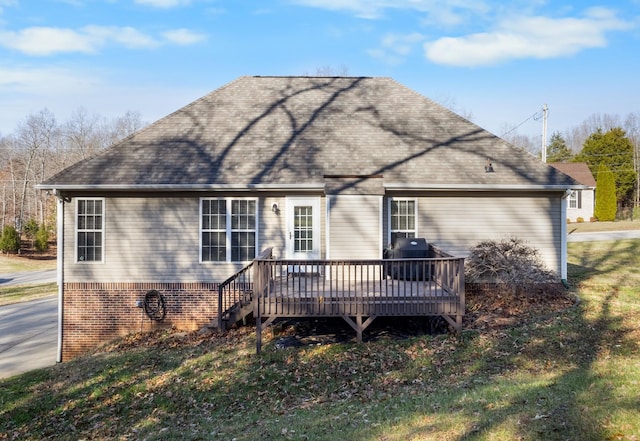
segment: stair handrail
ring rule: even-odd
[[[272,254],[272,248],[267,248],[258,255],[254,260],[237,272],[218,285],[218,330],[223,330],[223,319],[226,313],[229,313],[237,304],[230,301],[223,301],[228,299],[224,299],[224,291],[230,285],[246,275],[251,279],[251,273],[250,271],[253,267],[256,260],[262,260],[271,258]],[[228,298],[232,297],[228,294]]]

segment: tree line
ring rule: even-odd
[[[55,204],[46,194],[35,189],[36,185],[74,163],[92,156],[145,126],[139,113],[131,111],[119,117],[108,119],[79,107],[65,122],[58,122],[54,114],[47,109],[28,115],[18,123],[14,133],[0,137],[0,246],[0,250],[18,251],[22,240],[26,238],[39,247],[46,243],[46,234],[52,232],[55,224]],[[586,162],[597,181],[614,190],[597,191],[596,211],[614,200],[613,217],[631,217],[630,213],[640,214],[640,114],[630,114],[625,117],[604,114],[592,116],[579,125],[563,133],[553,132],[547,144],[547,162]],[[506,140],[540,156],[541,142],[512,133]],[[601,220],[610,220],[611,214],[596,216]]]
[[[130,111],[121,116],[110,119],[91,113],[83,108],[78,108],[71,116],[69,120],[59,123],[54,114],[47,109],[29,115],[19,122],[14,132],[8,135],[0,135],[0,238],[0,251],[19,251],[23,238],[31,239],[36,248],[46,247],[46,238],[55,226],[55,204],[44,192],[36,190],[35,186],[72,164],[95,155],[101,151],[144,126],[139,112]]]
[[[583,162],[587,164],[597,182],[595,216],[598,220],[605,221],[613,220],[617,218],[636,219],[640,217],[640,115],[631,113],[625,117],[614,115],[593,115],[578,126],[564,133],[554,132],[548,141],[546,154],[547,162]],[[530,138],[520,137],[516,135],[507,140],[541,157],[541,143],[537,143],[540,147],[536,150]]]

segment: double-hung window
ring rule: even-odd
[[[414,199],[391,199],[389,212],[390,218],[390,226],[391,244],[395,243],[396,239],[400,237],[416,237],[417,233],[417,223],[416,219],[417,215],[417,201]]]
[[[105,220],[104,211],[104,199],[100,198],[82,198],[76,200],[76,262],[102,262],[104,258],[104,232],[105,228],[104,224]]]
[[[201,262],[244,262],[252,260],[256,257],[257,241],[257,199],[238,199],[202,198],[201,203]]]

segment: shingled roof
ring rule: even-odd
[[[241,77],[148,126],[97,156],[71,166],[42,184],[41,188],[68,189],[192,189],[213,188],[322,186],[331,178],[376,176],[388,187],[429,188],[475,188],[558,189],[577,185],[573,179],[427,98],[389,78],[349,77]],[[484,168],[490,160],[494,172],[487,173]]]
[[[549,163],[549,165],[559,170],[565,174],[575,179],[579,183],[589,187],[596,187],[596,181],[587,163],[581,162],[574,163]]]

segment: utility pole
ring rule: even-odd
[[[547,122],[548,108],[547,104],[544,104],[542,111],[543,115],[542,116],[543,121],[542,138],[542,162],[546,163],[547,153]]]

